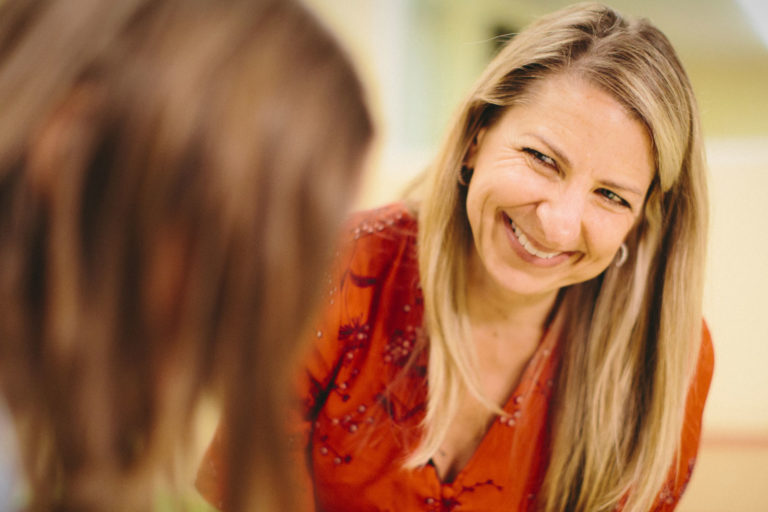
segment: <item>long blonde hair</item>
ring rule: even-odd
[[[357,76],[336,42],[300,4],[289,0],[5,0],[0,7],[0,387],[13,413],[31,492],[30,510],[129,511],[152,508],[154,475],[188,450],[192,414],[205,393],[219,399],[226,419],[228,504],[231,510],[290,510],[294,507],[282,432],[283,380],[327,262],[334,236],[354,190],[373,129]]]
[[[555,393],[551,453],[539,507],[547,511],[608,511],[624,500],[624,510],[637,511],[650,509],[676,457],[682,427],[686,394],[700,345],[702,288],[708,209],[704,158],[697,108],[691,85],[670,43],[661,32],[645,20],[628,19],[600,4],[579,4],[543,17],[514,37],[485,70],[459,112],[457,119],[424,183],[426,192],[419,211],[419,261],[429,336],[429,394],[422,443],[407,460],[408,468],[426,463],[437,451],[456,412],[461,390],[468,391],[494,411],[499,408],[484,397],[477,382],[468,327],[465,293],[467,257],[472,238],[465,211],[465,195],[456,181],[471,142],[481,128],[492,124],[504,109],[519,102],[533,82],[561,72],[574,73],[611,94],[646,127],[653,143],[656,171],[641,218],[626,240],[631,257],[620,269],[612,265],[596,278],[565,289],[562,306],[566,317],[558,382]]]

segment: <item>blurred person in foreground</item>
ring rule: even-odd
[[[579,4],[541,18],[513,38],[489,65],[464,103],[423,184],[421,199],[358,214],[346,230],[347,238],[324,294],[325,313],[311,336],[315,347],[304,368],[304,437],[317,510],[478,511],[669,511],[675,507],[690,477],[698,449],[702,413],[713,370],[713,348],[701,312],[708,207],[702,140],[696,103],[689,80],[667,38],[648,21],[626,17],[601,4]],[[214,444],[200,470],[198,487],[214,490],[215,468],[224,461]]]
[[[292,471],[284,453],[283,382],[331,254],[331,246],[363,165],[372,127],[358,78],[336,42],[298,2],[279,0],[5,0],[0,6],[0,295],[0,383],[13,420],[30,494],[24,510],[89,511],[150,510],[158,497],[157,480],[175,463],[189,466],[191,423],[202,398],[209,395],[220,403],[228,439],[227,493],[233,510],[292,510],[298,506],[291,490]]]

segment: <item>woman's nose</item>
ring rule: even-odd
[[[574,249],[581,232],[586,200],[586,195],[577,190],[563,188],[553,193],[539,204],[537,212],[545,240],[543,240],[550,248],[565,251]]]

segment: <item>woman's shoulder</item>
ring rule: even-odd
[[[417,214],[414,207],[404,202],[396,202],[370,209],[357,211],[350,215],[343,228],[349,236],[356,240],[376,237],[378,233],[383,233],[385,237],[390,236],[408,236],[415,235],[417,231]]]
[[[712,373],[714,365],[714,348],[710,330],[707,323],[704,319],[702,322],[702,339],[699,359],[701,364],[703,363],[708,369],[710,374]]]
[[[701,339],[696,366],[689,386],[686,403],[685,424],[683,435],[683,445],[690,444],[688,451],[695,453],[698,447],[702,424],[703,413],[711,383],[714,369],[714,352],[712,340],[709,328],[706,322],[702,321]]]
[[[344,268],[353,269],[356,274],[365,275],[377,275],[392,267],[393,263],[416,262],[416,239],[418,231],[417,216],[414,209],[405,203],[398,202],[376,208],[355,212],[347,219],[342,228],[339,249],[336,256],[337,262],[342,264]]]
[[[715,356],[711,333],[708,325],[706,321],[702,319],[702,328],[701,341],[698,356],[698,360],[694,377],[692,384],[692,399],[701,402],[702,409],[709,390],[714,370],[714,364]]]

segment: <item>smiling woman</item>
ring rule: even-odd
[[[688,79],[666,37],[647,21],[626,18],[602,4],[577,4],[542,18],[512,39],[486,69],[462,106],[441,151],[426,175],[420,200],[360,214],[351,221],[328,286],[324,314],[313,333],[314,350],[308,356],[302,381],[305,421],[300,424],[314,485],[312,491],[318,510],[479,511],[667,511],[675,508],[693,469],[713,363],[711,342],[701,316],[702,277],[707,223],[707,195],[697,108]],[[221,461],[214,444],[200,474],[201,482],[214,481]]]

